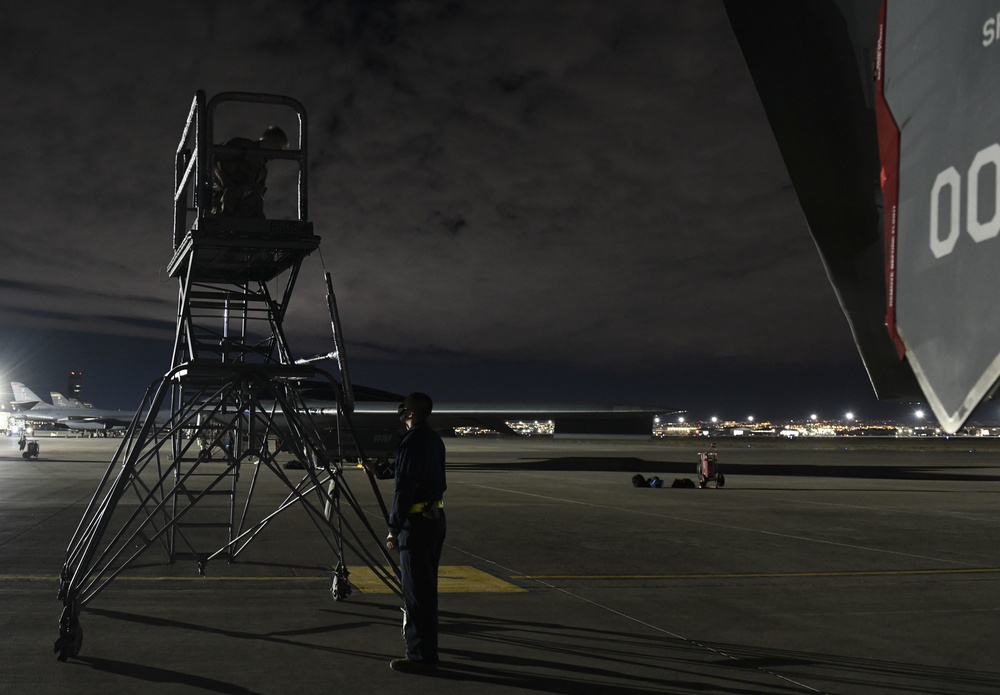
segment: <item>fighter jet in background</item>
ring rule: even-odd
[[[553,421],[556,437],[591,438],[620,438],[647,439],[651,437],[655,417],[683,412],[672,408],[621,405],[452,403],[435,403],[432,425],[447,435],[453,434],[454,428],[473,427],[492,430],[504,434],[517,434],[507,423],[521,421]],[[11,382],[15,400],[11,404],[14,411],[13,417],[31,421],[52,422],[71,429],[101,432],[126,427],[136,414],[132,411],[96,409],[56,392],[51,392],[52,404],[46,403],[21,382]],[[356,385],[352,388],[356,399],[351,417],[363,451],[370,458],[389,458],[393,456],[402,430],[397,411],[402,395]],[[317,382],[310,382],[302,385],[303,401],[310,417],[322,430],[335,434],[338,424],[337,402],[329,387]]]
[[[458,403],[436,402],[430,420],[432,426],[447,436],[456,428],[469,427],[492,430],[504,434],[517,434],[508,423],[522,421],[553,421],[556,438],[614,438],[651,439],[655,417],[679,413],[684,411],[661,406],[497,403]],[[366,456],[370,458],[390,458],[395,455],[396,447],[403,429],[398,419],[398,407],[403,399],[402,395],[361,386],[353,385],[355,401],[351,417]],[[318,382],[307,382],[300,390],[310,417],[323,429],[333,432],[336,426],[337,403],[328,386]]]
[[[62,405],[55,405],[45,402],[21,382],[11,382],[14,398],[11,404],[14,411],[12,417],[29,421],[54,423],[75,430],[104,432],[117,428],[126,428],[135,416],[135,411],[97,409],[86,406],[75,399],[66,399],[59,394],[53,394],[53,401]]]
[[[75,398],[68,398],[57,392],[50,392],[51,404],[56,407],[79,408],[88,407]]]

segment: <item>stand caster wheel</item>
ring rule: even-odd
[[[340,602],[345,600],[352,594],[352,588],[350,583],[347,578],[349,572],[344,568],[339,568],[334,576],[331,588],[331,593],[335,601]]]
[[[66,617],[66,612],[71,610],[67,607],[64,611],[64,618],[60,618],[60,631],[58,639],[54,643],[53,651],[57,654],[57,661],[65,661],[70,657],[76,657],[79,653],[82,645],[83,637],[83,631],[77,616],[71,614]]]

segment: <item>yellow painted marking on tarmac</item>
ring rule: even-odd
[[[772,573],[684,574],[604,575],[511,575],[509,579],[523,581],[537,580],[554,581],[583,580],[617,580],[621,581],[662,580],[789,578],[848,577],[1000,573],[1000,567],[994,568],[960,568],[938,569],[804,572]],[[524,592],[528,590],[469,566],[442,566],[439,571],[439,593],[505,593]],[[114,581],[154,582],[328,582],[330,577],[272,576],[241,577],[237,576],[120,576]],[[350,582],[364,593],[392,593],[369,567],[350,568]],[[59,576],[23,575],[0,575],[0,581],[59,581]]]
[[[151,582],[185,582],[189,581],[206,582],[214,581],[239,582],[283,582],[319,581],[328,582],[330,577],[292,577],[270,576],[245,577],[231,576],[147,576],[117,576],[116,581]],[[0,581],[60,581],[59,576],[17,575],[0,575]]]
[[[527,590],[482,571],[469,566],[440,566],[439,571],[438,593],[504,593],[523,592]],[[363,593],[380,594],[392,593],[368,566],[350,569],[349,582]]]
[[[439,593],[506,593],[523,592],[527,590],[482,571],[469,566],[440,566],[439,571]],[[168,576],[142,577],[121,575],[114,581],[151,582],[301,582],[315,581],[330,582],[330,577],[312,577],[268,576],[246,577],[218,576]],[[369,567],[349,568],[349,582],[363,593],[376,594],[388,594],[392,592]],[[0,575],[0,581],[36,581],[59,582],[58,576]],[[387,568],[383,568],[388,573],[392,572]]]
[[[952,568],[950,569],[901,570],[862,571],[793,572],[789,573],[742,573],[720,574],[660,574],[638,575],[512,575],[510,579],[521,580],[546,580],[550,581],[563,580],[658,580],[675,579],[679,580],[702,579],[781,578],[834,577],[869,576],[885,576],[951,574],[994,573],[1000,572],[1000,568]]]

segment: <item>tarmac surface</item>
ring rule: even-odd
[[[306,515],[288,510],[233,564],[210,565],[200,578],[191,562],[167,564],[153,557],[114,581],[82,610],[83,644],[79,655],[59,663],[52,652],[61,606],[55,595],[67,545],[119,440],[42,438],[40,460],[23,461],[13,439],[0,438],[0,693],[223,693],[227,694],[342,693],[718,693],[724,695],[827,693],[1000,693],[1000,512],[1000,442],[982,439],[898,443],[855,439],[787,442],[738,438],[717,440],[726,484],[723,489],[634,488],[632,475],[693,479],[696,454],[706,441],[689,439],[641,442],[448,439],[448,534],[441,577],[441,668],[435,677],[391,672],[388,661],[402,655],[399,599],[359,566],[351,569],[358,591],[340,603],[329,595],[331,551],[318,539]],[[358,496],[369,484],[355,468],[345,474]],[[390,496],[391,480],[380,486]]]

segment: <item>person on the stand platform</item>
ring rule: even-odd
[[[239,154],[220,154],[216,156],[213,171],[213,198],[211,211],[213,215],[246,218],[264,218],[263,199],[266,191],[267,165],[266,153],[257,154],[263,150],[284,150],[288,145],[288,138],[282,129],[272,125],[255,141],[240,137],[231,138],[222,143],[223,147],[241,149]]]

